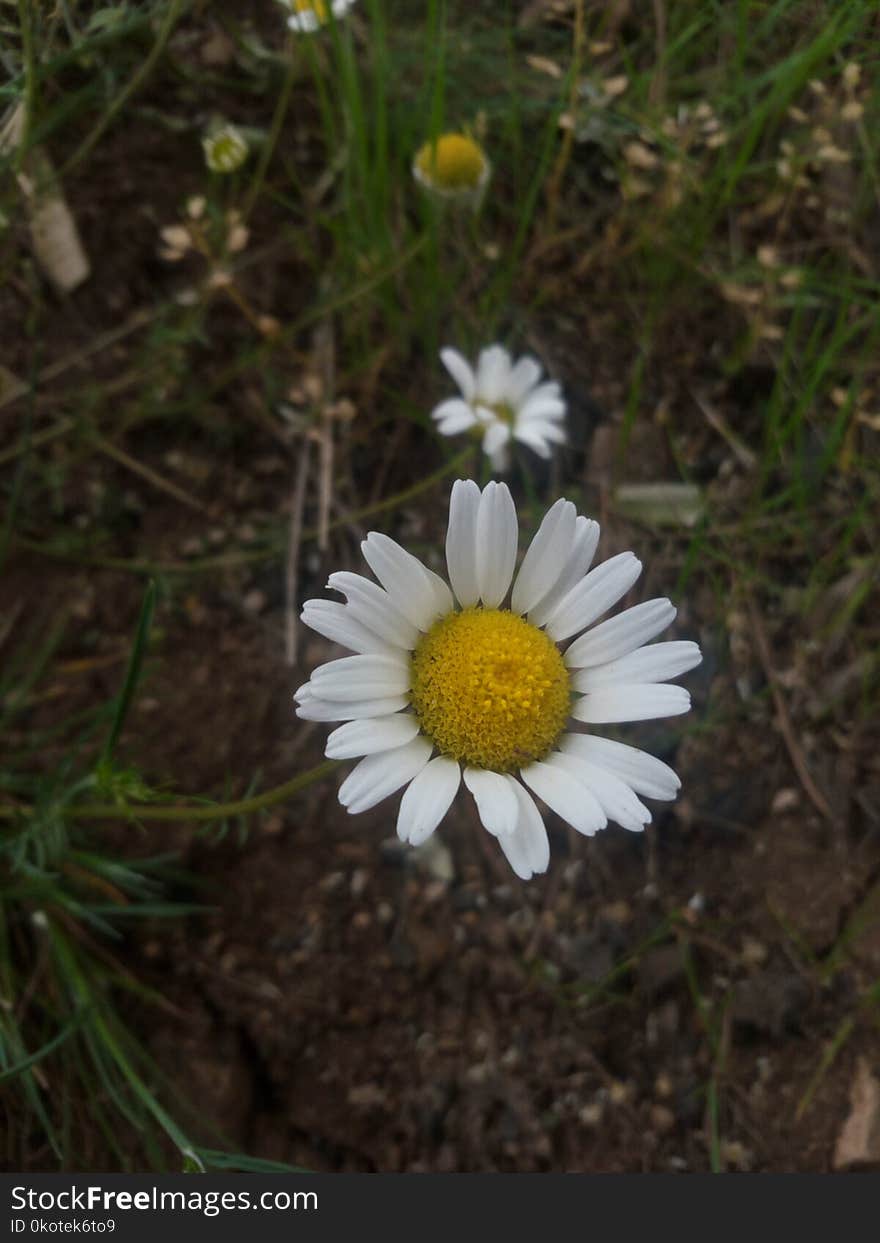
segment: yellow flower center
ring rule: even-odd
[[[559,650],[544,632],[508,610],[472,608],[440,618],[420,640],[413,653],[411,701],[422,728],[441,753],[479,768],[508,772],[545,757],[559,737],[569,714],[570,694],[569,677]]]
[[[487,408],[493,413],[498,420],[512,428],[515,423],[515,412],[509,403],[501,401],[497,403],[487,404]]]
[[[329,14],[326,0],[293,0],[293,8],[296,13],[313,13],[322,24],[327,22]]]
[[[424,144],[416,156],[416,165],[425,178],[442,188],[450,190],[474,189],[478,186],[485,167],[485,156],[477,143],[464,134],[449,133],[438,137],[436,141]]]
[[[216,133],[205,140],[204,146],[206,161],[210,170],[216,172],[232,172],[242,165],[248,153],[247,144],[237,131],[227,128]]]

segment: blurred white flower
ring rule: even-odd
[[[590,569],[599,541],[599,524],[577,514],[574,504],[561,498],[549,509],[515,574],[519,523],[507,485],[458,480],[452,488],[446,546],[449,584],[387,536],[372,531],[360,547],[380,585],[352,572],[331,573],[328,586],[348,601],[308,600],[301,617],[313,630],[357,653],[319,666],[295,695],[297,716],[308,721],[341,722],[329,736],[325,754],[334,759],[359,759],[340,787],[339,800],[351,814],[366,811],[405,786],[397,820],[398,837],[414,846],[425,842],[444,818],[463,782],[472,795],[483,826],[494,836],[516,874],[524,879],[548,869],[550,843],[534,795],[583,835],[592,836],[611,820],[639,832],[652,816],[640,797],[674,800],[681,781],[665,763],[638,749],[593,734],[593,725],[660,718],[689,711],[689,692],[667,682],[699,664],[701,652],[693,641],[650,642],[672,623],[677,611],[667,598],[652,599],[600,621],[637,581],[642,564],[628,551]]]
[[[202,141],[207,167],[213,173],[227,174],[236,171],[245,161],[249,153],[248,143],[238,128],[228,122],[213,129],[203,137]]]
[[[441,351],[442,362],[459,387],[462,397],[447,399],[431,412],[441,434],[451,436],[470,429],[482,434],[482,447],[495,471],[504,471],[509,463],[509,443],[512,437],[527,446],[544,459],[551,456],[551,445],[565,443],[566,437],[563,425],[566,409],[559,384],[553,381],[541,382],[542,368],[534,359],[524,356],[514,363],[506,349],[497,344],[481,350],[475,371],[458,351],[448,347]]]
[[[344,17],[356,0],[320,0],[281,0],[283,7],[289,11],[290,15],[287,20],[288,28],[297,33],[313,33],[328,24],[331,15],[338,20]]]

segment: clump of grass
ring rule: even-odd
[[[55,731],[32,734],[27,747],[7,751],[0,784],[6,798],[0,823],[0,1078],[7,1103],[6,1160],[13,1168],[106,1168],[108,1154],[121,1169],[262,1168],[261,1163],[199,1145],[164,1102],[172,1093],[133,1029],[128,1011],[166,1008],[165,998],[131,974],[122,958],[127,930],[137,922],[178,920],[202,908],[195,904],[165,897],[167,887],[195,887],[172,853],[123,861],[101,837],[98,818],[138,821],[160,797],[135,770],[120,766],[115,750],[141,674],[155,602],[152,583],[146,592],[122,688],[112,703],[90,710],[70,739],[66,757],[54,774],[39,770],[36,753]],[[64,619],[54,624],[34,652],[26,641],[17,648],[0,685],[0,728],[9,738],[64,636]],[[202,820],[226,823],[225,811],[202,806]],[[96,760],[88,761],[97,729],[106,733]],[[103,799],[90,813],[82,799]]]

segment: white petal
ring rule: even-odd
[[[418,737],[403,746],[387,751],[367,756],[358,763],[340,787],[339,794],[340,802],[352,815],[367,810],[413,779],[427,765],[433,745],[424,737]]]
[[[450,758],[437,756],[416,776],[405,791],[400,806],[397,823],[397,832],[400,839],[414,846],[422,845],[434,831],[447,812],[459,787],[461,774],[459,764]]]
[[[503,474],[509,469],[510,462],[509,442],[499,447],[489,458],[491,469],[495,474]]]
[[[341,592],[347,598],[349,609],[353,617],[388,642],[412,651],[418,639],[418,630],[397,609],[386,592],[376,584],[362,576],[346,571],[332,573],[328,580],[328,588]]]
[[[564,737],[561,746],[561,753],[555,758],[557,763],[564,767],[595,796],[606,816],[628,830],[637,832],[642,830],[645,824],[651,821],[651,812],[644,806],[625,782],[609,771],[568,751]]]
[[[575,504],[560,498],[547,512],[526,553],[514,584],[511,601],[511,609],[518,614],[527,613],[557,583],[565,568],[574,540],[577,514]]]
[[[320,28],[321,22],[315,13],[308,10],[302,12],[288,17],[287,22],[289,29],[297,33],[301,33],[308,34],[313,33]]]
[[[467,788],[474,797],[481,821],[486,829],[495,836],[513,833],[516,828],[520,813],[518,800],[515,793],[505,775],[488,770],[464,768],[464,781]]]
[[[534,625],[543,626],[563,597],[588,572],[598,545],[600,530],[599,525],[594,520],[579,516],[576,521],[574,540],[564,568],[558,581],[529,613],[529,619]]]
[[[320,699],[335,701],[365,700],[406,694],[410,689],[410,664],[408,656],[401,653],[400,657],[376,654],[347,656],[327,663],[316,668],[311,675],[311,688],[314,695]]]
[[[691,702],[688,691],[676,685],[655,684],[617,685],[596,690],[576,701],[570,713],[575,719],[591,724],[601,724],[639,721],[683,714],[690,710]]]
[[[640,648],[608,663],[580,670],[573,676],[571,684],[574,691],[582,693],[617,683],[641,684],[667,681],[691,669],[700,663],[702,657],[698,644],[688,641],[675,641],[655,644]]]
[[[297,692],[298,706],[295,713],[300,719],[319,722],[342,721],[379,717],[397,712],[409,705],[409,696],[403,695],[360,701],[331,701],[318,698],[307,688]]]
[[[482,442],[482,450],[487,456],[492,457],[510,440],[510,430],[507,425],[497,420],[487,426]]]
[[[419,560],[387,536],[372,531],[361,545],[362,552],[371,569],[386,590],[396,608],[414,625],[422,631],[427,631],[438,615],[437,602],[434,587],[428,576],[428,572]]]
[[[541,419],[524,424],[518,423],[514,430],[515,437],[526,443],[548,442],[558,444],[565,444],[567,440],[566,430],[555,423],[545,419]]]
[[[476,544],[477,517],[481,500],[479,486],[473,480],[455,480],[451,491],[449,517],[446,544],[447,563],[451,587],[460,604],[466,608],[476,604],[480,595],[477,575]]]
[[[565,409],[565,404],[561,396],[560,386],[557,382],[551,381],[542,384],[532,390],[527,399],[518,410],[518,417],[528,419],[536,413],[551,408],[557,408],[564,413]]]
[[[575,641],[566,652],[565,659],[567,665],[574,668],[604,664],[633,652],[669,626],[674,619],[677,611],[667,598],[660,598],[643,602],[609,619]],[[630,682],[647,682],[655,680],[650,677],[630,678]]]
[[[515,409],[519,407],[528,393],[540,380],[542,369],[539,363],[527,355],[518,360],[509,373],[502,399]]]
[[[440,351],[440,356],[444,366],[458,385],[464,399],[468,402],[472,401],[476,391],[476,384],[474,374],[470,365],[460,353],[451,347],[446,347]]]
[[[515,563],[518,540],[518,531],[515,506],[507,485],[492,481],[483,490],[477,515],[476,532],[476,569],[481,598],[487,608],[499,607],[510,585]]]
[[[667,801],[675,798],[682,783],[674,770],[654,756],[635,747],[591,734],[567,734],[564,740],[565,751],[577,754],[616,775],[641,796]]]
[[[391,653],[402,650],[385,641],[353,617],[348,606],[338,602],[315,599],[304,602],[301,618],[303,623],[332,641],[360,653]]]
[[[546,626],[547,631],[556,641],[560,641],[584,629],[614,605],[633,586],[641,571],[641,562],[629,551],[613,557],[590,572],[564,596],[552,614]]]
[[[477,418],[470,406],[460,398],[453,398],[440,403],[432,412],[431,416],[440,426],[440,431],[444,434],[450,435],[455,434],[472,426],[477,422]]]
[[[566,770],[553,762],[554,758],[552,754],[547,761],[534,763],[521,770],[521,778],[550,808],[582,834],[591,836],[607,825],[607,819],[594,795]]]
[[[410,713],[400,712],[389,716],[350,721],[331,732],[326,743],[325,754],[329,759],[349,759],[392,749],[405,744],[418,735],[420,727],[417,718]]]
[[[434,597],[435,607],[435,617],[444,616],[453,611],[455,604],[451,590],[445,581],[429,567],[422,566]]]
[[[533,435],[529,433],[524,434],[519,430],[515,430],[514,435],[515,440],[524,445],[541,458],[548,461],[552,456],[552,451],[545,438],[539,435]]]
[[[506,349],[499,345],[494,345],[480,351],[476,374],[476,395],[479,400],[488,405],[493,405],[501,401],[511,369],[511,359]]]
[[[549,864],[549,843],[543,819],[530,795],[520,783],[512,778],[508,778],[513,785],[520,813],[514,833],[499,836],[499,843],[515,874],[525,881],[535,874],[545,872]]]
[[[517,413],[516,420],[517,426],[525,429],[532,428],[545,423],[555,423],[563,420],[566,410],[565,404],[561,399],[551,398],[546,398],[539,402],[529,401],[527,408]]]

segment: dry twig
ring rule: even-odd
[[[823,817],[833,825],[835,818],[828,801],[816,785],[810,773],[802,750],[795,735],[790,716],[775,673],[773,669],[768,641],[761,617],[750,591],[746,588],[746,600],[759,657],[772,694],[780,729],[793,766],[807,796]]]

